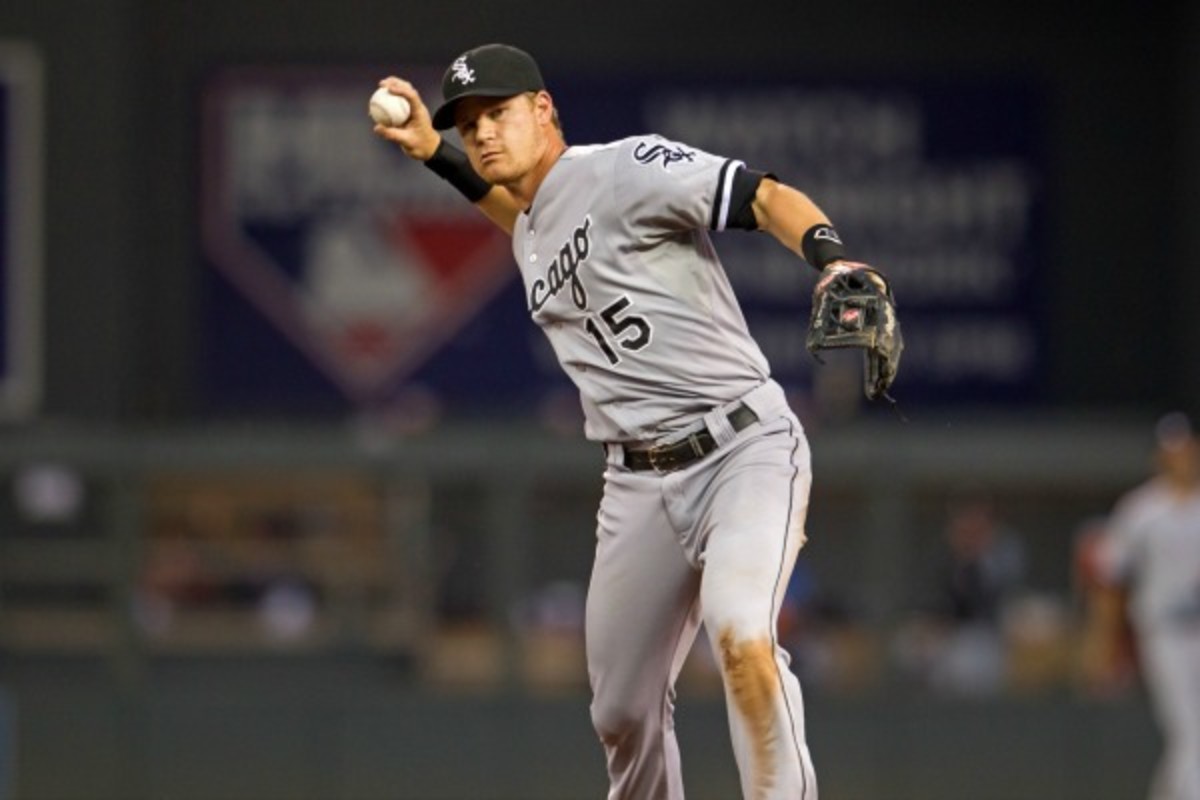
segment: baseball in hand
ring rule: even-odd
[[[369,114],[374,121],[379,124],[392,127],[401,127],[408,121],[411,110],[410,104],[405,98],[391,93],[385,88],[381,87],[372,95],[369,105]]]

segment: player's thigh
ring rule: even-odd
[[[811,475],[808,445],[797,423],[775,425],[768,433],[756,437],[724,464],[712,485],[704,523],[708,529],[704,553],[702,600],[705,620],[722,628],[756,630],[773,624],[777,606],[806,535],[805,530]]]
[[[586,615],[586,644],[590,672],[602,671],[610,675],[621,669],[634,674],[647,670],[669,671],[679,639],[690,635],[687,622],[698,598],[699,573],[690,565],[663,508],[660,479],[655,475],[609,470],[597,522],[597,546],[588,593]]]

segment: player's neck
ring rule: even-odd
[[[546,177],[566,149],[565,141],[560,137],[554,137],[550,141],[533,168],[526,173],[517,181],[513,185],[506,187],[523,210],[528,210],[532,205],[536,194]]]
[[[1185,497],[1200,492],[1200,475],[1193,470],[1176,470],[1164,473],[1163,477],[1166,484],[1171,493],[1181,497]]]

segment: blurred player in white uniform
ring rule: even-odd
[[[1151,800],[1200,800],[1200,441],[1189,417],[1177,412],[1163,417],[1156,426],[1156,475],[1127,494],[1117,504],[1097,553],[1101,575],[1114,583],[1128,585],[1130,618],[1136,632],[1144,677],[1165,742],[1165,751],[1153,779],[1149,796]]]
[[[401,128],[376,127],[376,132],[437,172],[513,238],[513,251],[525,285],[528,309],[581,394],[587,437],[603,445],[607,465],[586,614],[587,663],[593,694],[591,718],[607,754],[611,800],[679,800],[684,797],[680,755],[673,727],[674,683],[703,623],[722,669],[732,739],[745,797],[757,800],[817,800],[817,786],[806,740],[800,687],[776,638],[776,624],[785,587],[802,544],[811,477],[809,448],[803,431],[749,331],[708,233],[733,228],[764,230],[829,277],[849,270],[829,220],[806,195],[738,162],[649,134],[602,145],[567,146],[553,101],[532,58],[509,45],[484,45],[454,60],[443,79],[444,103],[432,116],[411,84],[392,77],[380,83],[410,101],[413,117]],[[464,157],[436,131],[456,127],[467,149]]]

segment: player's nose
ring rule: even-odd
[[[492,140],[495,135],[495,129],[493,124],[481,120],[476,126],[473,132],[474,140],[479,143],[485,143]]]

